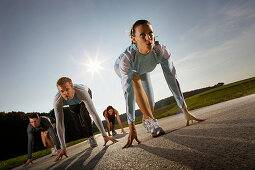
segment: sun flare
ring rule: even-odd
[[[107,58],[99,49],[94,53],[90,54],[86,51],[84,50],[82,54],[78,57],[82,59],[80,61],[76,58],[72,56],[71,57],[72,61],[78,65],[79,65],[80,72],[79,77],[87,76],[86,79],[86,81],[90,80],[92,83],[95,77],[97,80],[100,79],[104,80],[104,76],[103,76],[105,72],[109,71],[109,69],[107,67]]]
[[[96,73],[100,73],[100,72],[103,68],[101,65],[103,64],[96,59],[94,60],[90,59],[90,61],[86,64],[87,68],[87,71],[92,73],[92,74]]]

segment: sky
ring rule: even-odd
[[[219,82],[230,83],[255,76],[255,59],[254,55],[255,49],[255,0],[174,0],[142,0],[129,1],[119,0],[77,0],[73,1],[65,0],[0,0],[0,76],[1,80],[0,87],[0,112],[22,111],[26,113],[31,112],[49,112],[53,107],[53,99],[57,92],[56,81],[63,76],[70,77],[74,83],[87,85],[92,91],[94,104],[99,116],[103,119],[102,112],[110,104],[121,113],[125,113],[125,101],[120,80],[113,69],[115,60],[131,43],[128,33],[133,23],[139,19],[146,19],[150,21],[159,42],[167,46],[171,53],[173,61],[177,71],[177,77],[183,92],[214,85]],[[168,88],[160,66],[151,73],[155,102],[173,95]],[[93,72],[90,66],[97,61],[100,65],[98,70]]]

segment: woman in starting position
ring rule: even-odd
[[[126,110],[129,127],[130,131],[129,135],[128,140],[124,148],[130,147],[134,138],[140,144],[140,140],[137,138],[137,134],[135,126],[135,99],[140,109],[143,114],[143,123],[147,130],[154,137],[164,134],[163,129],[159,125],[157,120],[153,117],[152,113],[154,110],[154,99],[149,72],[153,71],[158,63],[161,65],[165,79],[178,105],[181,109],[184,114],[186,121],[186,126],[188,126],[190,121],[196,120],[197,121],[202,121],[206,119],[198,119],[191,115],[187,109],[187,105],[186,104],[178,82],[176,78],[176,71],[174,66],[172,62],[170,53],[166,47],[155,40],[154,34],[152,26],[150,22],[146,20],[137,20],[133,25],[130,32],[130,36],[132,40],[132,44],[122,53],[116,61],[114,67],[116,72],[121,79],[122,86],[126,102]]]

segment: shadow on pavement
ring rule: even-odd
[[[104,155],[106,152],[109,146],[113,145],[111,144],[112,145],[108,145],[103,148],[94,158],[89,161],[87,165],[84,166],[81,164],[77,166],[76,165],[72,167],[69,168],[72,169],[94,169],[94,168]]]
[[[66,160],[61,160],[51,166],[45,169],[48,170],[49,170],[53,168],[54,169],[62,169],[60,170],[67,168],[77,157],[81,157],[76,161],[75,160],[74,164],[78,164],[82,161],[83,162],[91,155],[92,149],[90,148],[88,148],[84,151],[86,152],[82,152],[75,155],[65,161]],[[62,162],[63,161],[65,162]]]
[[[92,149],[91,148],[87,148],[84,153],[79,153],[73,156],[64,162],[59,162],[59,165],[54,164],[51,166],[47,168],[47,170],[52,169],[60,170],[65,169],[94,169],[94,168],[98,163],[104,155],[105,154],[107,150],[110,145],[107,145],[93,158],[85,165],[83,165],[86,160],[91,156]],[[79,158],[76,160],[74,159]]]
[[[194,126],[191,128],[185,128],[183,127],[176,129],[166,131],[166,135],[161,136],[166,139],[171,143],[165,142],[166,145],[173,143],[178,147],[169,149],[165,146],[160,146],[152,147],[142,143],[137,146],[143,149],[148,152],[158,156],[184,165],[192,169],[253,169],[255,166],[255,145],[254,138],[255,124],[252,123],[254,119],[252,117],[250,120],[237,118],[233,120],[223,120],[215,122],[216,123],[207,121],[203,122],[203,126]]]
[[[112,137],[115,139],[119,139],[124,137],[129,134],[127,133],[123,133],[125,134],[117,134],[114,136]]]
[[[252,141],[254,140],[254,136],[255,126],[251,127],[243,126],[241,125],[232,127],[228,127],[229,121],[218,122],[219,125],[221,123],[227,126],[221,127],[217,127],[202,129],[188,129],[184,128],[174,133],[163,136],[165,138],[172,142],[185,147],[193,152],[188,153],[185,151],[183,152],[183,156],[180,155],[181,161],[186,165],[188,165],[195,169],[199,168],[208,169],[248,169],[255,166],[255,145]],[[196,164],[189,162],[185,160],[195,160]],[[230,124],[235,122],[236,125],[239,122],[232,121]],[[203,126],[207,124],[206,121]],[[171,149],[169,152],[173,152]]]
[[[189,151],[179,150],[173,149],[169,149],[157,147],[153,147],[142,144],[139,144],[138,146],[146,151],[155,155],[161,157],[170,161],[173,161],[184,165],[191,168],[192,169],[214,169],[212,168],[209,163],[208,166],[202,166],[199,163],[200,160],[208,160],[209,158],[209,157],[205,155],[201,155],[200,153]],[[192,159],[186,159],[190,157],[194,158]]]
[[[90,157],[92,149],[90,148],[88,148],[88,150],[89,154],[84,153],[78,160],[69,167],[66,169],[77,169],[78,167],[78,169],[82,167],[83,167],[83,163]]]

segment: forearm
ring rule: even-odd
[[[59,140],[60,144],[62,149],[66,148],[65,139],[64,135],[65,131],[64,127],[63,129],[61,125],[58,126],[58,122],[56,127]]]
[[[153,119],[155,118],[153,117],[151,109],[148,98],[144,90],[142,85],[141,78],[136,76],[133,79],[134,91],[136,96],[136,100],[137,104],[139,107],[144,116],[144,119],[147,119],[149,117]]]
[[[28,159],[32,159],[32,142],[33,138],[31,134],[29,135],[28,133]]]
[[[57,133],[61,147],[62,148],[66,148],[65,139],[65,134],[64,119],[64,114],[62,108],[58,108],[56,107],[54,108],[55,112],[56,122],[56,127]]]
[[[56,122],[56,129],[58,137],[61,147],[62,148],[66,148],[65,141],[65,132],[64,119],[63,104],[64,106],[63,100],[64,100],[61,96],[60,94],[55,97],[53,105],[54,111]]]
[[[86,100],[88,101],[84,101],[84,102],[89,113],[92,117],[97,127],[103,136],[106,136],[106,133],[100,118],[98,115],[94,106],[91,99]]]

